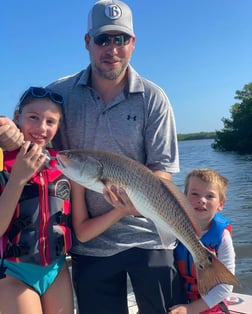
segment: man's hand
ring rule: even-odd
[[[24,140],[23,134],[20,131],[12,120],[6,117],[0,116],[0,147],[1,147],[5,150],[11,151],[16,149],[20,147],[22,144]]]
[[[141,215],[135,208],[128,196],[125,190],[121,187],[117,187],[113,185],[111,186],[106,186],[106,189],[104,189],[103,195],[106,201],[119,210],[122,210],[127,215],[141,216]]]

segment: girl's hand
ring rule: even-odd
[[[32,147],[30,141],[26,141],[23,145],[20,150],[20,151],[17,156],[12,169],[10,177],[10,180],[15,180],[21,184],[25,184],[33,175],[36,172],[42,167],[45,161],[46,157],[46,155],[42,153],[42,148],[36,144],[32,144]]]

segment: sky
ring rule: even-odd
[[[236,102],[235,96],[237,90],[242,90],[244,85],[252,82],[252,0],[124,0],[133,10],[134,29],[136,36],[136,46],[131,59],[131,64],[139,74],[159,85],[166,92],[174,111],[178,133],[207,132],[221,130],[224,126],[221,118],[229,118],[232,105]],[[87,29],[87,19],[88,13],[95,1],[91,0],[45,0],[41,1],[27,0],[10,0],[0,2],[0,115],[6,115],[12,118],[14,109],[22,93],[30,86],[44,86],[61,77],[78,72],[87,67],[89,63],[89,55],[85,48],[83,39]]]

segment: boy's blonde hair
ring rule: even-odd
[[[194,169],[186,176],[185,185],[185,189],[184,193],[187,194],[188,191],[189,181],[191,177],[196,177],[205,182],[209,183],[213,183],[217,184],[219,191],[219,196],[221,201],[226,200],[226,194],[228,182],[228,179],[217,172],[211,169],[206,168],[202,168],[200,169]]]

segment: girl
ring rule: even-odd
[[[7,314],[11,313],[20,314],[69,314],[74,312],[71,279],[65,258],[66,252],[71,248],[70,211],[70,182],[60,171],[54,168],[56,161],[49,158],[45,152],[54,157],[57,152],[51,149],[45,149],[57,132],[62,114],[63,97],[61,95],[40,87],[30,87],[20,99],[15,115],[15,121],[21,130],[25,141],[20,149],[10,152],[4,152],[4,160],[3,169],[0,173],[0,294],[0,314]]]

